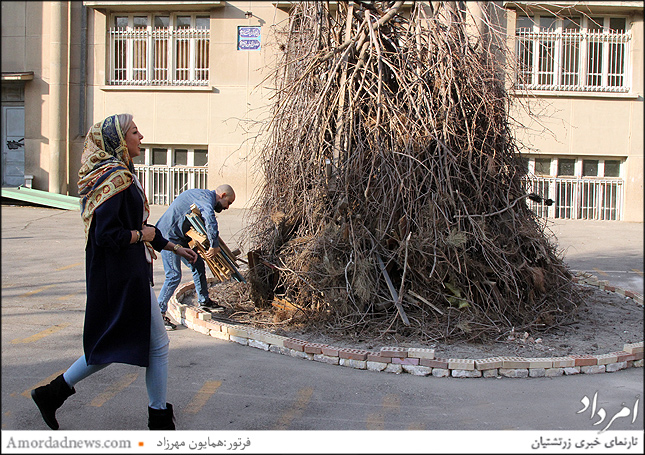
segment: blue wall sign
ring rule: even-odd
[[[254,26],[238,26],[237,49],[240,50],[260,50],[261,46],[261,28]]]

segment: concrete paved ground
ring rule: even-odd
[[[572,220],[552,220],[547,223],[564,254],[565,260],[572,270],[586,271],[595,275],[601,280],[608,280],[611,284],[643,294],[643,254],[644,248],[643,223]]]
[[[598,428],[588,413],[579,414],[582,398],[598,396],[598,408],[606,409],[607,421],[625,406],[638,406],[638,419],[624,418],[612,422],[611,430],[643,431],[643,368],[594,375],[584,374],[553,378],[511,379],[468,379],[421,377],[364,371],[288,357],[215,339],[182,327],[171,333],[168,401],[174,404],[179,429],[196,431],[279,430],[423,430],[429,446],[423,453],[436,452],[432,445],[434,430],[483,430],[584,431],[597,436]],[[78,213],[54,209],[2,205],[2,430],[47,430],[28,393],[31,389],[63,372],[81,353],[85,292],[83,228]],[[77,391],[57,413],[62,430],[146,430],[146,395],[143,369],[125,365],[113,365],[77,384]],[[618,286],[622,283],[639,292],[643,292],[643,223],[560,221],[552,226],[572,268],[590,271]],[[240,209],[229,209],[218,216],[223,239],[234,249],[245,220]],[[160,261],[154,265],[157,293],[164,276]],[[405,434],[390,433],[401,440],[400,452],[412,452],[420,449],[405,446]],[[299,447],[299,452],[308,452],[324,446],[324,436],[312,446]],[[156,221],[166,207],[154,206],[150,221]],[[366,437],[373,442],[383,436]],[[184,268],[184,281],[191,275]],[[362,432],[355,437],[366,438]]]

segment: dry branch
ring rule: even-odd
[[[327,2],[296,2],[287,25],[275,31],[283,53],[275,72],[276,94],[273,114],[258,162],[265,182],[256,196],[252,243],[260,260],[250,271],[261,305],[278,293],[307,311],[312,321],[324,320],[328,327],[365,327],[384,322],[383,315],[399,314],[405,330],[417,330],[431,337],[481,339],[497,335],[515,326],[516,330],[548,328],[569,319],[579,303],[568,270],[545,234],[545,226],[528,208],[518,146],[511,133],[509,114],[510,97],[505,88],[503,64],[509,64],[510,53],[504,53],[506,38],[489,33],[475,40],[469,30],[482,34],[482,26],[468,27],[469,13],[458,8],[463,2],[432,2],[432,7],[418,3],[409,14],[402,15],[402,2],[339,2],[338,10],[329,10]],[[405,290],[426,305],[417,306],[402,298]],[[491,22],[484,7],[478,12],[486,23]],[[378,267],[381,259],[389,269]]]

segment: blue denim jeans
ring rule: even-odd
[[[190,264],[186,259],[168,250],[162,250],[161,254],[165,275],[165,280],[158,297],[159,305],[162,313],[166,313],[168,301],[171,297],[180,283],[181,279],[181,264],[182,262],[191,270],[199,304],[208,301],[208,288],[205,270],[205,264],[202,258],[199,256],[194,264]]]
[[[168,366],[169,338],[167,334],[155,294],[151,286],[150,291],[151,317],[149,365],[146,369],[146,385],[149,401],[149,407],[156,409],[166,409]],[[101,370],[111,364],[93,365],[88,365],[83,354],[63,375],[67,384],[72,388],[77,383],[94,373]]]

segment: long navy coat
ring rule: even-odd
[[[128,188],[105,201],[95,210],[89,232],[86,248],[86,279],[87,297],[83,338],[84,351],[88,366],[116,362],[147,367],[149,362],[152,266],[147,262],[143,243],[130,244],[132,230],[142,229],[143,201],[134,182]],[[151,243],[155,250],[161,251],[168,242],[156,228],[156,237]]]

